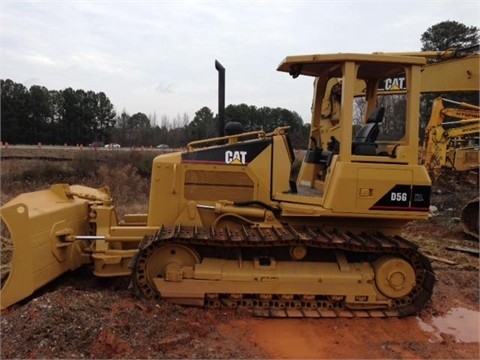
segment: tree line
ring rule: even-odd
[[[124,110],[118,116],[108,96],[104,92],[97,93],[80,89],[48,90],[45,86],[33,85],[28,89],[22,84],[6,79],[1,81],[1,141],[10,144],[21,144],[80,145],[87,146],[93,144],[119,143],[123,146],[156,146],[160,144],[166,144],[172,147],[181,147],[192,141],[218,136],[218,116],[207,107],[199,109],[191,121],[187,114],[179,115],[172,120],[163,115],[159,122],[155,114],[148,116],[141,112],[130,115]],[[241,123],[245,131],[256,130],[272,131],[279,126],[290,126],[290,132],[294,145],[300,147],[305,146],[310,124],[304,124],[302,119],[297,113],[283,108],[258,107],[241,103],[240,105],[228,105],[225,110],[225,122],[235,121]]]
[[[93,141],[106,138],[115,124],[116,115],[112,104],[104,92],[96,93],[92,91],[76,90],[69,88],[60,91],[49,90],[43,86],[33,85],[28,89],[22,84],[7,79],[1,81],[1,141],[13,144],[34,144],[38,143],[53,144],[87,144]]]

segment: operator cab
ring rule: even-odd
[[[308,148],[296,181],[299,196],[307,203],[313,203],[323,205],[333,181],[335,182],[334,170],[345,164],[379,164],[418,165],[418,127],[420,74],[421,66],[425,64],[425,59],[416,57],[378,54],[337,54],[294,56],[285,58],[277,70],[287,72],[295,78],[301,75],[314,77],[314,91],[310,134]],[[388,85],[389,94],[401,96],[403,100],[386,100],[380,90]],[[392,86],[401,76],[403,85],[407,86],[396,90]],[[396,129],[396,137],[392,140],[387,137]],[[280,195],[276,195],[275,199],[287,199]]]

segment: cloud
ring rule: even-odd
[[[156,86],[155,91],[156,92],[165,94],[172,93],[176,90],[175,89],[176,85],[173,83],[166,84],[162,83],[160,83]]]
[[[276,67],[285,56],[318,53],[390,51],[420,51],[420,35],[429,27],[443,20],[455,20],[470,26],[479,26],[479,3],[472,1],[341,1],[79,1],[62,2],[45,0],[36,2],[2,2],[2,58],[1,77],[20,82],[26,79],[39,79],[41,85],[54,89],[70,87],[105,92],[117,109],[126,109],[129,113],[144,112],[173,117],[180,113],[193,114],[202,107],[209,106],[215,113],[217,108],[217,75],[213,60],[218,59],[226,68],[226,103],[244,103],[259,106],[284,107],[300,114],[305,121],[309,121],[312,92],[312,79],[291,79],[288,75],[276,72]]]
[[[31,53],[29,54],[25,54],[24,56],[25,60],[34,64],[36,64],[44,66],[57,66],[59,62],[55,60],[55,59],[43,54],[37,53]]]
[[[101,52],[99,51],[91,50],[89,51],[81,51],[73,53],[68,56],[67,61],[70,66],[82,69],[84,71],[94,72],[113,75],[126,73],[128,64],[120,59]]]

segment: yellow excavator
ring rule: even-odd
[[[407,55],[338,53],[286,57],[277,69],[295,77],[308,76],[316,79],[315,98],[321,103],[328,98],[331,81],[341,79],[337,130],[333,145],[317,141],[307,152],[297,180],[290,177],[294,155],[286,126],[267,134],[263,131],[244,132],[236,126],[226,126],[226,135],[190,143],[185,151],[159,155],[153,160],[148,213],[127,215],[118,220],[108,188],[94,189],[79,185],[56,184],[45,190],[20,195],[1,207],[0,212],[5,238],[13,244],[10,270],[2,279],[0,298],[2,309],[30,296],[34,291],[65,272],[88,264],[97,277],[130,276],[136,293],[147,298],[158,298],[180,304],[210,307],[249,308],[255,315],[270,317],[372,317],[407,316],[417,313],[431,297],[435,280],[431,264],[415,244],[400,236],[402,228],[408,221],[428,219],[431,182],[426,168],[418,163],[419,109],[422,71],[426,63],[425,58]],[[393,77],[405,77],[406,103],[403,115],[405,134],[401,140],[377,142],[380,125],[387,110],[379,105],[379,84]],[[365,89],[364,126],[355,137],[352,127],[357,83]],[[315,118],[310,143],[315,142]]]
[[[430,119],[425,131],[425,139],[422,154],[422,162],[435,178],[439,177],[444,167],[459,172],[478,171],[479,165],[480,106],[478,106],[439,97],[434,100]],[[455,107],[445,107],[445,104],[450,104]]]
[[[452,170],[456,174],[465,175],[461,177],[478,186],[479,157],[480,123],[480,110],[479,106],[438,97],[434,100],[430,120],[425,130],[425,141],[423,146],[422,161],[431,175],[432,179],[437,179],[441,176],[444,169]],[[479,237],[479,197],[471,200],[462,208],[460,218],[464,232],[477,238]],[[450,104],[450,107],[445,107],[445,104]]]
[[[479,165],[480,107],[475,105],[439,97],[434,100],[430,119],[425,131],[425,138],[421,160],[431,175],[432,179],[438,179],[445,169],[449,170],[478,187]],[[469,201],[463,208],[461,212],[461,221],[464,232],[477,238],[479,237],[479,197]],[[444,107],[448,103],[451,107]]]

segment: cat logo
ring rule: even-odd
[[[405,90],[406,88],[406,81],[405,77],[398,77],[394,78],[388,78],[383,81],[383,84],[380,85],[379,90],[388,91],[394,91]]]
[[[225,152],[225,162],[226,164],[237,165],[245,165],[246,163],[246,159],[247,151],[230,151],[230,150]]]

